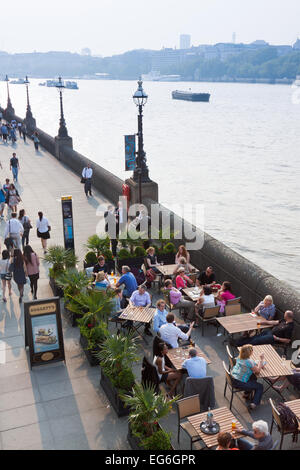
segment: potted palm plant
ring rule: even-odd
[[[113,270],[115,266],[114,267],[114,262],[112,253],[110,249],[110,240],[108,234],[99,235],[101,236],[95,234],[89,237],[86,244],[87,249],[89,250],[84,261],[84,269],[92,266],[96,264],[98,256],[103,255],[105,258],[109,270]],[[91,253],[94,253],[94,257],[93,257]],[[96,257],[96,262],[95,260]]]
[[[113,292],[107,292],[91,290],[87,292],[81,292],[75,296],[68,295],[69,299],[68,309],[82,318],[76,321],[79,325],[80,331],[80,343],[84,350],[87,358],[91,366],[99,365],[99,360],[96,354],[100,351],[101,343],[105,340],[107,333],[107,325],[108,317],[111,311]]]
[[[69,310],[68,305],[70,301],[70,297],[74,297],[83,292],[84,294],[91,281],[87,276],[84,271],[79,272],[77,269],[68,269],[60,274],[57,278],[56,282],[59,287],[63,289],[65,305],[65,310],[66,314],[71,317],[72,327],[76,326],[76,320],[83,316]]]
[[[64,294],[62,289],[58,286],[56,280],[64,271],[68,269],[75,268],[76,264],[78,260],[75,254],[72,250],[67,250],[61,246],[56,245],[49,247],[47,254],[44,256],[44,260],[52,266],[49,269],[49,282],[52,289],[54,295],[58,296],[63,297]]]
[[[124,402],[126,406],[130,408],[129,418],[128,433],[127,439],[130,445],[133,450],[172,450],[171,438],[171,434],[162,429],[159,423],[160,420],[168,415],[172,408],[172,404],[179,398],[178,396],[168,401],[164,395],[160,393],[156,393],[153,385],[148,385],[144,386],[140,383],[136,383],[133,388],[130,394],[122,394],[121,398]]]
[[[119,394],[130,393],[135,382],[135,378],[132,369],[132,363],[138,361],[139,357],[137,355],[137,347],[132,336],[121,333],[119,335],[115,334],[109,335],[103,343],[100,351],[97,355],[100,361],[101,371],[101,377],[100,384],[105,392],[118,416],[128,415],[129,411],[129,408],[125,406]]]

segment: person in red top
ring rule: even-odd
[[[193,285],[193,281],[185,274],[185,270],[183,267],[178,269],[178,274],[176,278],[176,285],[177,289],[183,289],[189,286],[191,286]]]
[[[216,450],[240,450],[237,448],[230,448],[231,443],[232,445],[233,439],[230,433],[228,432],[219,432],[217,440],[218,440],[218,448],[217,446]]]
[[[220,308],[220,312],[223,313],[224,311],[225,306],[229,300],[236,298],[234,294],[231,291],[231,283],[228,281],[224,281],[218,295],[217,300],[217,304],[221,306]]]

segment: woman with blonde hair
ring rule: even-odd
[[[186,249],[184,245],[180,245],[178,249],[178,251],[175,257],[175,263],[178,264],[180,263],[180,258],[184,257],[185,258],[187,263],[190,263],[190,255],[188,251]]]
[[[275,305],[274,305],[272,296],[271,295],[267,295],[264,299],[264,300],[260,302],[256,308],[254,309],[254,313],[258,314],[259,315],[265,319],[269,321],[274,319],[276,311]]]
[[[153,270],[156,274],[160,273],[156,266],[160,265],[157,260],[157,257],[155,253],[155,248],[151,246],[146,250],[147,255],[146,260],[147,264],[146,269],[153,269]]]
[[[233,386],[245,391],[244,398],[249,399],[253,391],[254,393],[253,401],[250,403],[249,408],[251,410],[256,408],[260,403],[262,397],[263,391],[263,385],[257,382],[257,377],[264,366],[264,356],[262,353],[260,356],[260,360],[257,365],[251,357],[253,353],[253,347],[250,343],[241,347],[239,356],[236,360],[236,363],[231,372],[231,375],[233,379]]]
[[[173,273],[174,275],[177,274],[180,268],[184,268],[185,274],[190,274],[193,270],[192,266],[187,262],[186,258],[182,257],[179,258],[179,264],[178,262],[175,268]]]
[[[106,275],[104,272],[105,271],[99,271],[96,276],[95,289],[98,290],[105,290],[111,286],[109,281],[107,280]]]

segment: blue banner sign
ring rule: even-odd
[[[135,135],[128,135],[126,136],[125,137],[125,171],[134,171],[136,167],[136,142]]]

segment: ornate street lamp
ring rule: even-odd
[[[139,202],[142,203],[141,188],[142,182],[150,182],[149,173],[146,161],[146,153],[144,152],[143,135],[143,107],[147,104],[148,96],[142,86],[143,83],[141,77],[138,82],[138,87],[137,91],[133,94],[133,100],[137,107],[139,111],[138,118],[138,149],[136,163],[136,168],[133,175],[133,180],[139,183]]]
[[[60,125],[58,133],[58,136],[64,138],[64,137],[68,137],[68,133],[64,116],[63,107],[63,99],[62,95],[65,88],[64,84],[61,77],[59,77],[56,87],[59,93],[60,97]]]
[[[26,76],[24,83],[26,87],[27,101],[27,105],[26,116],[25,121],[28,128],[28,129],[32,130],[35,129],[36,125],[36,122],[33,116],[31,109],[29,97],[29,85],[30,83],[28,79],[28,76]]]
[[[10,101],[9,84],[9,79],[7,74],[5,80],[7,84],[7,104],[6,113],[10,114],[14,114],[14,108],[12,106],[11,99]]]

